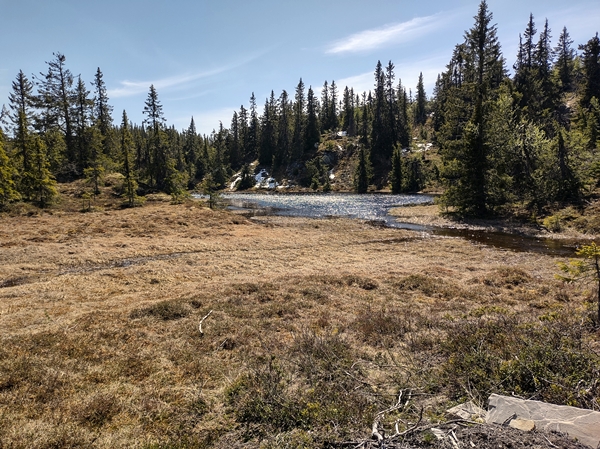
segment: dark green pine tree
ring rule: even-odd
[[[102,138],[102,142],[103,152],[105,156],[112,156],[114,146],[112,136],[113,121],[112,116],[113,107],[109,103],[106,85],[103,79],[103,74],[98,66],[93,83],[94,88],[93,111],[94,118]]]
[[[569,91],[572,89],[574,65],[575,56],[576,56],[575,50],[570,46],[574,43],[570,37],[566,27],[564,27],[558,41],[557,45],[554,50],[556,57],[555,67],[557,71],[558,78],[560,81],[560,88],[562,92]]]
[[[137,196],[137,177],[133,165],[133,152],[134,148],[132,134],[131,134],[129,121],[125,109],[123,112],[120,134],[120,143],[123,162],[123,173],[124,177],[123,186],[123,195],[126,199],[128,207],[133,207],[135,204]]]
[[[477,216],[484,216],[488,211],[488,156],[487,125],[489,105],[496,97],[498,88],[505,75],[504,67],[496,32],[496,26],[491,24],[492,17],[485,0],[480,3],[474,26],[465,34],[465,43],[457,47],[448,68],[448,76],[454,80],[448,94],[452,97],[448,101],[444,112],[445,122],[440,133],[443,159],[446,169],[444,176],[448,184],[443,199],[446,205],[454,206],[462,213]]]
[[[409,103],[406,91],[399,80],[397,90],[396,88],[397,100],[397,109],[398,113],[396,137],[397,135],[397,141],[401,146],[403,148],[408,148],[410,141],[410,136],[411,134],[408,110]]]
[[[49,169],[49,163],[47,157],[47,149],[44,141],[37,135],[33,133],[31,141],[32,148],[31,152],[32,158],[32,172],[23,175],[28,178],[26,184],[28,188],[26,196],[36,202],[39,206],[43,208],[49,205],[58,194],[56,187],[56,182]]]
[[[591,100],[594,96],[598,100],[600,100],[600,40],[597,32],[595,37],[591,38],[586,44],[578,46],[582,53],[581,58],[582,60],[584,76],[582,92],[580,103],[583,108],[589,108]]]
[[[0,211],[11,202],[20,199],[20,195],[18,191],[15,181],[17,174],[17,172],[7,155],[4,149],[4,136],[0,128]]]
[[[201,149],[200,140],[198,135],[193,117],[192,116],[189,127],[184,133],[183,140],[184,138],[183,147],[184,159],[187,167],[188,177],[190,183],[189,187],[193,187],[197,181],[202,179],[206,171],[205,168],[205,161],[201,161]]]
[[[306,123],[305,110],[305,103],[304,84],[301,78],[295,90],[295,95],[293,109],[293,130],[291,146],[291,161],[301,160],[304,154],[305,144],[304,140],[305,136],[305,127]]]
[[[402,192],[403,177],[402,168],[402,152],[400,148],[396,148],[393,154],[392,159],[392,168],[390,174],[390,184],[391,190],[393,194],[397,194]]]
[[[321,113],[319,119],[321,127],[320,130],[323,134],[326,130],[331,130],[330,125],[330,118],[331,106],[329,86],[327,79],[322,87],[321,94],[321,105],[320,111]]]
[[[427,100],[423,80],[423,76],[421,71],[418,81],[416,96],[414,114],[414,121],[416,125],[424,125],[427,119],[426,106]]]
[[[88,129],[91,125],[93,101],[89,97],[90,92],[86,89],[85,84],[79,75],[75,91],[75,105],[73,114],[75,134],[74,138],[77,150],[77,156],[76,163],[79,172],[83,173],[84,169],[90,164],[90,146]]]
[[[330,86],[330,93],[329,97],[330,99],[330,103],[328,115],[329,125],[329,129],[333,131],[337,130],[339,126],[338,111],[338,98],[339,98],[338,94],[337,87],[333,79]]]
[[[259,129],[260,125],[258,117],[256,101],[254,93],[252,93],[250,100],[250,117],[248,129],[248,136],[245,142],[244,141],[245,147],[246,160],[252,161],[256,158],[258,154],[259,138]]]
[[[396,93],[394,83],[395,82],[394,65],[391,60],[390,60],[386,68],[385,75],[385,96],[387,116],[386,125],[388,128],[389,140],[392,145],[396,145],[399,138],[397,125],[399,117],[399,111],[396,99]]]
[[[76,142],[74,136],[72,110],[75,97],[73,89],[74,77],[70,71],[65,65],[66,59],[62,53],[53,53],[55,59],[47,63],[49,71],[45,74],[41,73],[42,78],[38,82],[38,104],[42,112],[36,127],[46,133],[53,129],[59,129],[64,136],[65,152],[64,165],[61,169],[65,176],[79,176],[82,174],[72,167],[76,167],[77,155]],[[54,151],[53,147],[48,150]]]
[[[388,123],[387,105],[385,93],[385,75],[380,61],[378,61],[375,72],[375,95],[373,107],[373,111],[371,131],[371,156],[373,164],[377,166],[382,164],[390,160],[393,150],[393,142],[391,141],[390,130]]]
[[[315,151],[316,147],[320,141],[320,136],[318,118],[317,112],[318,106],[317,100],[311,87],[309,87],[307,97],[307,114],[305,131],[304,136],[305,149],[304,150],[304,155],[310,155]]]
[[[289,163],[291,152],[291,143],[292,139],[291,132],[291,126],[292,106],[289,100],[288,93],[284,90],[280,96],[278,102],[279,113],[277,131],[277,140],[276,151],[273,160],[273,172],[276,173],[283,167]]]
[[[240,109],[238,116],[238,131],[240,143],[240,159],[242,163],[246,163],[250,162],[247,157],[246,150],[246,143],[248,140],[248,112],[245,107],[241,104]]]
[[[32,130],[32,125],[34,118],[33,112],[34,106],[33,83],[29,81],[21,70],[12,84],[12,91],[9,95],[10,107],[10,111],[9,117],[13,125],[13,163],[20,173],[32,172],[32,162],[30,152],[31,146],[29,141]]]
[[[230,137],[229,144],[229,160],[232,168],[235,170],[239,169],[241,165],[241,151],[242,153],[239,125],[239,118],[237,112],[238,111],[234,111],[232,118],[229,137]]]
[[[261,118],[260,144],[259,149],[259,164],[264,166],[271,167],[273,162],[273,157],[275,153],[277,140],[276,117],[276,104],[273,90],[271,93],[270,98],[266,100],[263,114]]]
[[[346,86],[344,90],[342,102],[343,108],[341,113],[342,117],[342,123],[341,121],[342,130],[347,132],[348,136],[356,136],[355,102],[354,91]]]
[[[371,179],[372,173],[370,158],[365,147],[361,145],[359,151],[357,165],[355,169],[353,182],[356,193],[366,193]]]
[[[164,125],[166,121],[163,115],[162,106],[158,98],[157,92],[153,84],[151,85],[148,96],[145,103],[143,113],[146,117],[143,123],[147,126],[149,162],[148,169],[148,175],[151,185],[161,190],[165,187],[169,167],[172,163],[166,147],[166,138],[164,130]]]

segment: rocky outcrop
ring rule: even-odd
[[[520,399],[492,394],[489,399],[489,407],[485,422],[505,425],[526,430],[555,431],[567,434],[594,449],[600,447],[600,412],[572,407],[550,404],[538,401]]]

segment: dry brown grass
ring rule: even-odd
[[[259,447],[276,447],[280,440],[305,448],[367,435],[375,412],[389,407],[402,387],[418,392],[429,416],[435,418],[448,402],[466,394],[458,388],[464,380],[451,367],[464,367],[470,361],[452,358],[452,346],[473,323],[510,321],[511,330],[543,323],[583,321],[581,344],[590,345],[598,338],[584,326],[589,315],[583,292],[554,282],[555,259],[545,255],[501,251],[456,239],[430,238],[406,231],[377,228],[361,222],[340,219],[318,220],[273,217],[251,220],[191,202],[181,205],[153,201],[141,208],[81,213],[57,210],[47,213],[0,216],[0,447],[29,448],[72,447]],[[212,315],[203,323],[204,335],[198,332],[198,321],[212,309]]]

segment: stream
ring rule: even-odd
[[[578,242],[534,237],[495,231],[462,229],[429,226],[400,222],[388,212],[394,207],[424,204],[430,204],[434,201],[432,196],[419,194],[407,195],[380,194],[322,193],[229,193],[222,196],[230,210],[244,211],[251,216],[271,215],[322,218],[333,217],[345,217],[377,222],[390,227],[420,232],[438,236],[461,238],[481,244],[509,250],[541,253],[556,256],[573,257]]]

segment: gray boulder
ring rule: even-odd
[[[600,447],[600,412],[573,407],[550,404],[538,401],[520,399],[492,394],[489,399],[489,407],[485,422],[509,426],[512,422],[522,424],[528,421],[532,421],[536,429],[542,431],[555,431],[567,434],[571,437],[594,449]]]

